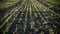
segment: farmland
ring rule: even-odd
[[[47,2],[45,3],[45,0],[43,4],[43,1],[41,2],[37,0],[10,0],[10,1],[9,0],[0,1],[0,9],[1,11],[0,11],[0,32],[1,34],[60,34],[60,21],[59,20],[60,20],[59,8],[57,7],[57,8],[55,8],[55,5],[54,4],[52,5],[52,4],[49,4],[49,5],[48,4],[46,5]],[[55,9],[57,9],[55,10]],[[53,7],[52,7],[53,6]]]

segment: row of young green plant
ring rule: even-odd
[[[13,9],[9,13],[5,14],[5,16],[3,16],[3,18],[1,19],[1,23],[0,23],[0,29],[3,29],[4,31],[3,31],[4,34],[6,34],[6,31],[7,33],[15,33],[18,32],[19,33],[18,31],[22,28],[24,30],[25,33],[27,31],[27,29],[31,28],[30,29],[34,29],[34,26],[36,26],[38,28],[42,29],[42,28],[40,28],[41,27],[41,22],[43,20],[44,21],[44,24],[47,24],[48,25],[48,22],[50,27],[52,28],[51,25],[55,28],[56,25],[55,24],[58,24],[59,25],[59,22],[56,21],[54,20],[53,21],[49,21],[49,17],[50,19],[53,19],[53,15],[55,15],[55,13],[51,10],[46,7],[38,2],[36,1],[31,1],[32,3],[30,4],[31,3],[26,0],[26,2],[24,1],[24,2],[22,2],[21,6],[19,6],[14,9]],[[48,30],[50,31],[50,34],[53,34],[53,31],[51,29]],[[53,23],[53,25],[51,23]],[[37,24],[37,25],[34,25]],[[24,3],[25,2],[25,3]],[[28,3],[27,2],[28,2]],[[33,9],[33,10],[32,10]],[[58,17],[57,17],[58,18]],[[43,25],[42,25],[43,26]],[[53,26],[54,25],[54,26]],[[47,27],[48,28],[48,27]],[[52,33],[51,33],[52,32]]]

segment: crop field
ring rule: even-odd
[[[53,4],[47,3],[49,1],[44,2],[46,1],[38,0],[2,0],[4,1],[1,0],[0,3],[0,34],[60,34],[60,13],[59,15],[60,8],[55,6],[55,4],[51,5]]]

